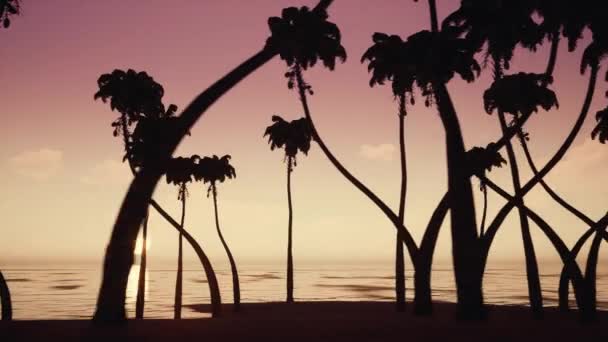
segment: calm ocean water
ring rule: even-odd
[[[95,267],[33,265],[14,267],[5,264],[2,270],[8,280],[12,295],[15,319],[89,319],[93,313],[100,279],[99,269]],[[347,265],[296,265],[295,280],[295,290],[296,300],[321,301],[359,301],[363,300],[390,301],[394,296],[392,265],[388,263],[359,266]],[[241,265],[239,269],[243,302],[283,301],[285,294],[284,265]],[[484,290],[486,301],[493,304],[527,304],[527,289],[523,270],[520,265],[488,268],[484,281]],[[150,269],[148,273],[145,314],[146,318],[172,318],[175,282],[175,270],[167,267]],[[187,265],[184,272],[183,301],[185,305],[209,303],[208,290],[203,271],[194,265]],[[447,267],[435,266],[433,273],[433,299],[441,301],[455,302],[455,290],[452,270]],[[557,287],[560,269],[558,264],[543,265],[541,282],[546,306],[557,306]],[[608,269],[600,268],[598,274],[598,306],[608,310]],[[128,314],[133,317],[139,266],[134,264],[130,276],[127,297]],[[232,301],[232,287],[229,269],[221,269],[217,270],[224,303]],[[205,315],[184,307],[183,317],[204,317]],[[407,273],[408,300],[413,295],[411,273]]]

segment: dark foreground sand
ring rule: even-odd
[[[244,304],[242,312],[238,314],[231,313],[230,306],[226,306],[222,318],[210,319],[156,320],[130,321],[122,327],[93,327],[89,321],[26,321],[0,322],[0,341],[123,341],[266,341],[434,341],[543,341],[608,341],[608,312],[601,312],[598,316],[598,321],[592,324],[580,324],[576,313],[564,314],[554,309],[549,309],[544,320],[532,320],[528,309],[522,307],[506,306],[489,307],[489,318],[483,322],[465,322],[456,320],[454,316],[454,304],[436,303],[434,316],[428,317],[417,317],[409,313],[396,313],[392,303],[384,302],[308,302],[295,304],[273,303]],[[206,311],[208,306],[189,306],[192,310]]]

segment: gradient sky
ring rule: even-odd
[[[98,76],[116,68],[145,70],[165,87],[165,104],[176,103],[181,109],[209,85],[262,47],[268,35],[266,20],[288,5],[314,5],[316,1],[284,0],[245,1],[231,0],[131,1],[23,0],[23,15],[15,19],[9,29],[0,31],[0,68],[2,116],[0,153],[2,198],[0,202],[0,266],[40,259],[100,262],[120,203],[130,179],[127,165],[121,163],[122,143],[112,135],[110,124],[117,115],[107,104],[93,100]],[[303,115],[295,92],[286,88],[285,65],[276,58],[233,89],[207,112],[178,149],[177,155],[232,154],[238,177],[218,187],[222,228],[239,263],[284,259],[287,233],[286,172],[282,151],[271,152],[262,135],[273,113],[292,119]],[[426,2],[398,1],[336,0],[330,10],[331,20],[340,26],[349,58],[332,73],[319,67],[305,74],[316,94],[309,99],[317,128],[337,157],[396,210],[399,190],[399,165],[397,153],[397,105],[388,86],[369,89],[367,69],[358,61],[377,31],[407,36],[429,26]],[[307,158],[300,157],[293,176],[295,257],[299,260],[339,260],[343,261],[390,260],[394,252],[394,228],[377,208],[353,187],[330,164],[315,145]],[[446,185],[444,134],[436,112],[419,101],[406,118],[409,172],[406,223],[418,240]],[[546,179],[563,195],[595,220],[605,213],[608,191],[605,182],[598,182],[608,171],[608,150],[590,137],[594,113],[605,105],[604,91],[608,88],[601,77],[588,122],[565,159]],[[540,112],[530,120],[531,150],[538,164],[549,159],[571,128],[582,104],[588,75],[578,73],[581,50],[570,55],[562,44],[554,82],[561,109],[548,113]],[[448,84],[462,123],[467,147],[483,146],[499,137],[498,117],[484,113],[481,95],[491,82],[488,71],[473,85],[457,79]],[[212,204],[201,184],[191,185],[185,226],[197,237],[216,263],[227,263],[213,227]],[[571,244],[586,228],[554,204],[539,188],[526,199]],[[178,234],[154,213],[150,223],[151,263],[175,259]],[[523,258],[522,244],[515,210],[495,240],[491,260]],[[535,55],[518,50],[512,71],[543,72],[547,61],[547,43]],[[179,216],[178,190],[162,181],[154,197],[175,217]],[[541,258],[556,258],[546,239],[536,230],[532,233]],[[439,260],[450,256],[449,234],[445,228],[436,253]],[[508,167],[491,173],[491,177],[511,192]],[[444,17],[458,6],[458,0],[439,0],[439,15]],[[496,196],[490,195],[490,218],[503,202]],[[522,175],[527,180],[531,174],[521,158]],[[482,200],[475,181],[475,194]]]

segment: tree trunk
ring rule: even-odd
[[[337,159],[331,152],[325,144],[315,128],[308,105],[304,86],[305,84],[302,75],[301,68],[295,67],[297,83],[300,100],[304,110],[305,116],[309,121],[311,128],[314,142],[315,140],[322,151],[336,169],[350,182],[367,197],[382,211],[395,227],[402,235],[404,243],[412,260],[416,259],[418,248],[411,234],[399,220],[397,215],[376,195],[367,187],[347,170]]]
[[[182,305],[183,272],[183,235],[180,231],[178,239],[178,251],[177,266],[176,283],[174,303],[174,319],[181,319]],[[185,184],[180,184],[180,197],[182,204],[182,211],[180,223],[180,227],[184,227],[185,222],[186,206],[186,201]]]
[[[7,321],[12,320],[12,304],[9,287],[1,271],[0,272],[0,295],[1,315],[1,319]]]
[[[219,237],[228,257],[231,268],[233,287],[234,311],[237,312],[240,310],[240,286],[237,267],[233,255],[230,250],[228,245],[224,238],[220,228],[218,211],[217,198],[217,193],[216,184],[212,182],[212,189],[214,206],[215,220],[217,232]]]
[[[581,316],[583,320],[588,320],[592,317],[589,308],[589,295],[586,289],[584,278],[571,252],[555,231],[538,215],[524,205],[519,203],[517,208],[521,208],[528,217],[533,220],[548,238],[559,255],[567,269],[568,275],[572,280],[575,291],[576,301],[579,306]],[[517,202],[517,199],[507,193],[491,181],[484,177],[484,181],[498,194],[508,201]]]
[[[534,318],[539,319],[543,317],[543,303],[539,272],[533,241],[531,236],[529,223],[527,217],[522,208],[525,204],[523,198],[519,198],[517,202],[520,221],[525,257],[527,281],[530,305],[532,312]],[[520,176],[516,157],[510,140],[506,145],[508,161],[510,167],[514,191],[517,195],[521,191]],[[505,116],[505,113],[499,110],[498,115],[502,133],[506,133],[508,127]]]
[[[449,208],[450,204],[448,195],[446,193],[432,215],[423,236],[420,247],[419,254],[415,261],[415,269],[414,280],[415,284],[414,309],[414,313],[418,315],[430,315],[432,311],[431,272],[434,252],[439,233],[445,217]]]
[[[457,307],[458,316],[464,319],[480,319],[485,316],[483,303],[482,284],[482,278],[479,272],[479,244],[477,232],[475,211],[471,181],[465,155],[466,151],[457,116],[448,92],[444,84],[437,82],[434,87],[439,112],[446,134],[446,139],[449,197],[452,204],[451,211],[451,226],[452,248],[458,302]]]
[[[145,215],[145,209],[150,201],[155,188],[163,173],[161,170],[144,169],[134,178],[124,199],[114,225],[110,241],[106,249],[102,282],[98,296],[97,305],[94,320],[100,322],[123,322],[126,318],[124,303],[129,270],[133,262],[133,250],[139,227]],[[276,55],[276,50],[264,49],[237,67],[198,96],[180,115],[182,126],[178,131],[168,135],[165,149],[158,154],[160,160],[167,161],[183,138],[205,111],[218,99],[243,79],[265,64]]]
[[[293,228],[293,212],[291,190],[291,175],[293,168],[293,162],[292,157],[288,156],[287,173],[287,188],[288,210],[289,211],[288,218],[288,234],[287,257],[286,289],[287,293],[286,300],[287,303],[294,303],[293,287],[294,289],[293,260],[293,244],[292,240]]]
[[[146,213],[143,224],[142,241],[142,250],[139,273],[138,282],[138,287],[136,303],[136,319],[144,319],[144,309],[146,286],[146,281],[147,259],[147,235],[149,214],[147,211]]]
[[[585,99],[580,114],[571,131],[561,146],[555,154],[544,167],[521,188],[521,192],[516,194],[513,198],[522,198],[543,178],[551,171],[564,156],[573,143],[581,128],[588,114],[595,90],[595,86],[597,79],[598,67],[596,64],[592,69]],[[503,206],[489,226],[482,240],[480,257],[481,261],[480,268],[480,273],[484,272],[491,245],[496,234],[509,212],[515,207],[516,203],[510,201]]]
[[[399,111],[398,115],[399,121],[399,139],[400,153],[401,175],[401,180],[399,206],[398,217],[399,221],[404,224],[404,219],[407,184],[407,164],[405,144],[405,131],[404,122],[406,114],[405,94],[401,94],[399,97]],[[404,312],[406,304],[405,266],[404,255],[403,238],[397,231],[396,247],[395,276],[396,308],[398,312]]]
[[[589,253],[587,260],[585,275],[585,281],[586,289],[589,293],[587,298],[589,307],[588,306],[589,311],[590,319],[595,319],[597,312],[597,303],[596,292],[597,294],[596,281],[598,260],[602,239],[602,234],[596,232],[592,244],[590,248]]]
[[[212,317],[219,317],[221,313],[221,296],[218,283],[217,278],[210,261],[197,241],[165,211],[160,207],[156,201],[151,200],[150,205],[182,235],[193,248],[199,259],[203,267],[208,282],[211,305],[211,309]]]

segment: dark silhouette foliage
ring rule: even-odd
[[[484,92],[484,104],[486,112],[490,114],[497,109],[502,112],[511,114],[516,117],[528,115],[538,111],[538,106],[547,111],[554,107],[559,107],[557,98],[554,92],[546,87],[547,80],[547,76],[543,74],[522,73],[506,75],[501,78],[494,81],[490,88]]]
[[[9,28],[11,24],[11,17],[15,15],[19,15],[21,11],[20,0],[0,0],[0,20],[3,28]]]
[[[592,138],[595,139],[597,138],[600,142],[600,143],[605,144],[608,140],[608,108],[603,109],[596,114],[597,125],[592,132]]]
[[[272,151],[276,148],[284,148],[286,157],[290,157],[295,159],[298,152],[299,151],[307,155],[311,145],[312,133],[310,125],[307,119],[305,118],[296,119],[289,122],[277,115],[273,115],[271,120],[275,123],[265,129],[264,137],[268,136],[268,141]]]

